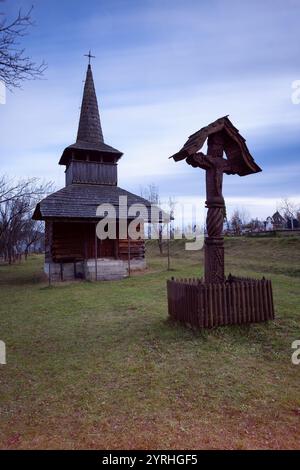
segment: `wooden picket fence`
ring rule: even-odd
[[[227,325],[262,322],[274,319],[273,295],[271,281],[264,279],[258,280],[247,278],[240,278],[229,276],[224,283],[208,284],[204,283],[202,279],[172,279],[167,281],[168,308],[169,316],[173,320],[195,328],[209,328]]]

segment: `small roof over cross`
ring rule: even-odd
[[[84,56],[88,57],[89,61],[88,63],[90,66],[90,62],[91,58],[95,58],[96,57],[91,54],[91,50],[90,49],[88,54],[84,54]]]
[[[175,162],[185,159],[188,164],[194,167],[199,167],[197,160],[200,154],[197,153],[203,146],[208,137],[217,133],[222,133],[224,140],[224,149],[228,163],[228,168],[223,171],[228,174],[237,174],[240,176],[248,175],[262,171],[260,167],[256,164],[247,147],[245,140],[226,115],[191,135],[180,151],[170,157],[174,159]]]

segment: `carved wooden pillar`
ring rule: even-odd
[[[223,225],[225,204],[222,194],[222,184],[223,170],[222,166],[219,167],[217,162],[222,160],[224,142],[222,133],[216,133],[208,137],[208,148],[207,153],[212,156],[217,164],[206,170],[206,206],[208,209],[206,223],[208,236],[205,239],[205,282],[212,283],[224,282],[224,252]]]

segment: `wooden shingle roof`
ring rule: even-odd
[[[230,121],[226,115],[225,117],[220,118],[191,135],[180,151],[170,157],[174,159],[175,162],[185,159],[188,164],[194,167],[198,166],[193,157],[203,146],[205,142],[210,135],[222,131],[224,134],[224,150],[227,158],[231,164],[231,171],[226,171],[227,174],[238,174],[242,176],[262,171],[261,168],[256,164],[247,147],[245,139],[241,135],[236,127]]]
[[[97,207],[101,204],[108,203],[114,206],[118,216],[119,196],[127,196],[127,203],[128,207],[134,204],[142,204],[148,208],[148,218],[150,218],[150,211],[151,203],[145,199],[116,186],[103,185],[97,184],[71,184],[48,196],[38,203],[33,215],[33,219],[38,220],[55,219],[59,218],[68,219],[97,219],[96,212]]]
[[[104,142],[103,134],[101,125],[99,112],[97,99],[94,84],[92,72],[90,63],[87,70],[82,102],[81,109],[80,117],[77,136],[77,141],[83,141],[87,142],[94,143]]]
[[[66,147],[60,159],[59,164],[66,165],[72,156],[72,153],[85,151],[91,154],[112,155],[118,159],[122,156],[122,152],[106,144],[104,141],[97,99],[92,72],[91,66],[89,63],[87,70],[82,101],[80,116],[76,142],[70,146]]]

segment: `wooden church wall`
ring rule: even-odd
[[[121,259],[128,259],[128,255],[130,251],[130,258],[140,258],[138,259],[144,258],[145,254],[145,243],[144,239],[141,238],[136,240],[132,239],[131,238],[129,243],[127,239],[118,239],[118,257]],[[144,229],[144,225],[139,224],[137,228],[137,230],[141,233],[143,233]]]
[[[93,183],[113,185],[117,185],[117,165],[115,164],[91,162],[77,161],[71,161],[66,170],[66,185],[74,183]]]
[[[127,260],[129,251],[131,259],[138,258],[144,258],[145,252],[145,244],[143,239],[135,240],[130,240],[130,243],[125,239],[110,240],[110,239],[101,240],[95,237],[95,223],[67,222],[56,222],[46,221],[45,232],[45,240],[46,262],[51,260],[57,262],[95,258],[96,245],[97,243],[97,258],[107,257]]]
[[[128,254],[130,250],[130,258],[144,258],[145,254],[145,244],[144,240],[130,240],[129,244],[127,239],[119,239],[118,242],[118,255],[119,259],[124,259],[122,260],[128,259]]]
[[[85,252],[87,248],[86,224],[79,223],[75,223],[53,222],[52,239],[52,243],[51,247],[52,257],[53,261],[62,261],[72,259],[85,259]]]

